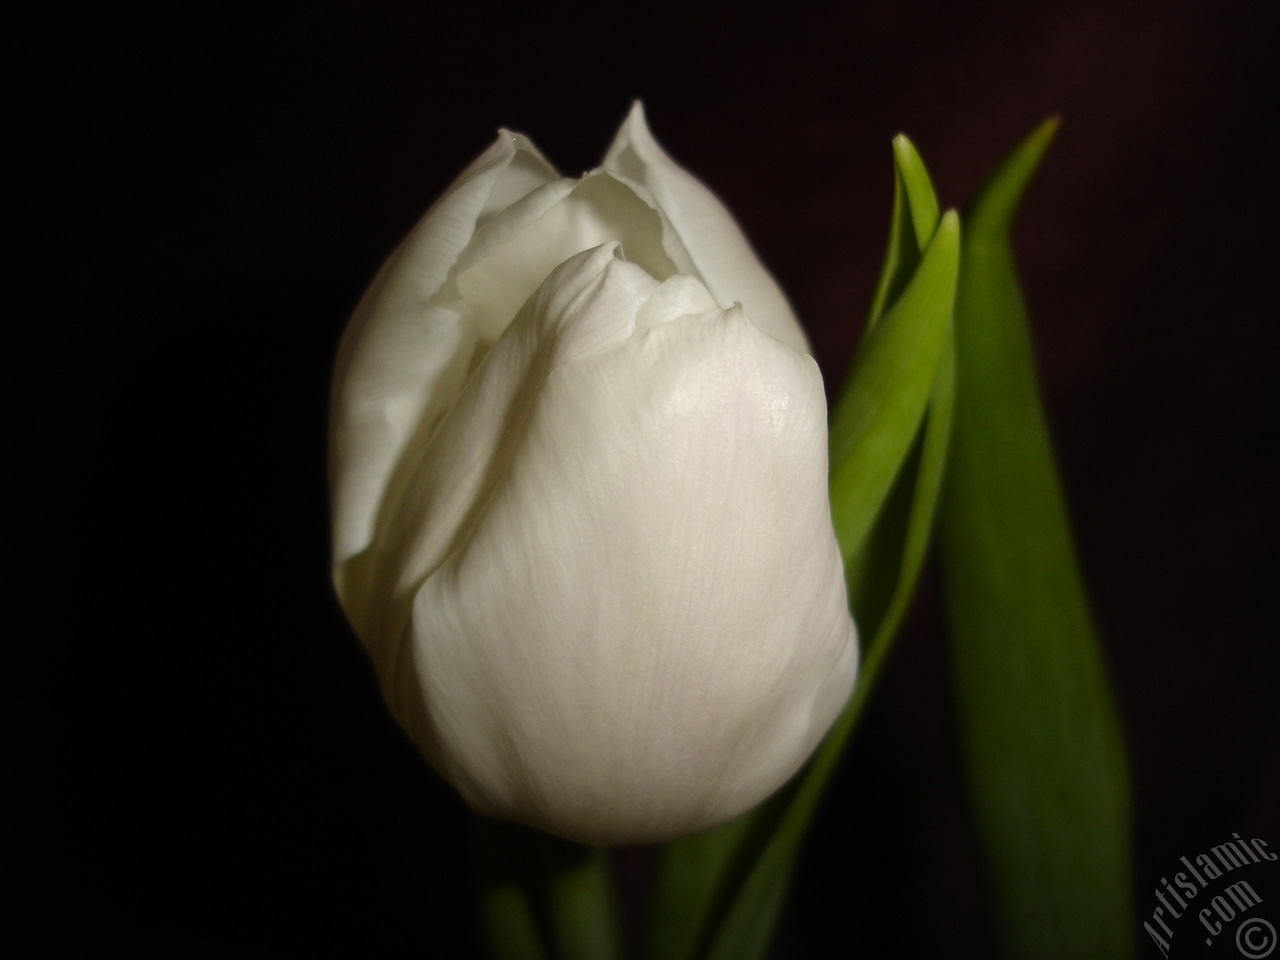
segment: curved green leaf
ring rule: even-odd
[[[1025,186],[1054,135],[1056,119],[1035,130],[994,173],[967,210],[955,330],[959,383],[950,465],[941,508],[939,540],[960,735],[975,813],[986,856],[1005,956],[1016,958],[1120,958],[1133,956],[1128,771],[1120,729],[1076,558],[1037,387],[1030,334],[1009,240],[1009,227]]]
[[[888,246],[868,317],[867,330],[872,329],[888,307],[896,301],[916,270],[923,250],[934,233],[940,214],[939,205],[925,166],[914,146],[905,135],[899,134],[893,140],[894,168],[894,198]]]
[[[913,441],[930,396],[938,364],[948,337],[959,266],[959,218],[950,210],[941,219],[911,281],[895,304],[860,345],[844,390],[832,414],[830,433],[832,475],[830,481],[833,521],[846,563],[856,554],[872,526]]]

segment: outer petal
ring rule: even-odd
[[[429,759],[436,760],[435,737],[421,716],[422,688],[411,666],[414,651],[404,649],[412,599],[424,580],[460,547],[508,471],[536,397],[549,373],[576,356],[605,349],[630,337],[640,309],[658,283],[637,266],[621,259],[618,243],[608,243],[577,255],[555,269],[488,353],[428,441],[415,456],[392,522],[381,533],[370,565],[368,614],[356,627],[372,659],[392,711]]]
[[[807,340],[781,289],[760,262],[730,212],[706,186],[677,164],[662,150],[648,129],[641,103],[636,101],[605,157],[604,168],[637,184],[649,193],[675,228],[705,284],[717,301],[725,308],[738,301],[761,330],[804,353],[809,353]]]
[[[454,263],[479,227],[519,198],[558,176],[526,138],[503,131],[495,144],[471,165],[425,216],[385,264],[355,310],[340,347],[333,381],[330,461],[335,577],[340,593],[349,601],[344,564],[369,547],[399,459],[414,435],[426,431],[459,389],[476,338],[465,310],[456,303],[431,305]]]
[[[610,295],[576,310],[544,296],[504,334],[504,341],[531,343],[549,334],[592,349],[541,347],[530,351],[562,358],[519,403],[528,405],[517,432],[504,441],[507,463],[462,537],[416,593],[408,646],[425,700],[434,761],[475,807],[591,843],[655,841],[713,825],[746,810],[783,783],[808,756],[847,699],[856,669],[856,643],[827,502],[825,405],[819,372],[811,359],[762,334],[738,309],[724,312],[688,277],[675,277],[650,292],[626,341]],[[629,280],[624,299],[635,301],[645,287]],[[621,287],[617,277],[595,284],[598,291]]]

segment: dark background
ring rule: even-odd
[[[710,4],[492,8],[384,3],[135,6],[68,29],[87,52],[69,74],[45,67],[68,92],[81,171],[54,256],[92,296],[55,334],[77,339],[94,367],[78,428],[97,458],[83,466],[88,488],[101,470],[136,494],[107,513],[108,528],[130,531],[129,552],[96,547],[125,642],[87,638],[113,678],[102,712],[73,736],[106,758],[73,806],[99,811],[111,841],[104,883],[57,883],[60,895],[102,908],[81,932],[100,942],[157,943],[170,955],[293,953],[318,944],[361,944],[349,956],[467,956],[471,934],[462,807],[398,734],[329,589],[324,465],[327,378],[344,320],[384,256],[502,125],[524,132],[568,175],[596,166],[632,99],[642,97],[659,142],[722,196],[794,303],[832,390],[856,340],[882,254],[892,193],[890,137],[907,131],[930,166],[944,204],[961,205],[993,164],[1043,116],[1059,112],[1065,124],[1024,205],[1017,237],[1048,407],[1136,774],[1137,908],[1149,917],[1159,876],[1238,831],[1280,845],[1277,679],[1274,424],[1268,402],[1277,355],[1274,271],[1275,156],[1263,147],[1276,122],[1276,5],[1261,2],[1049,3],[782,4],[763,13]],[[781,938],[779,957],[833,956],[833,943],[883,944],[901,956],[985,956],[994,948],[949,723],[944,640],[930,578],[824,809]],[[98,876],[79,841],[61,862],[64,875]]]

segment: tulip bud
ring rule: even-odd
[[[820,374],[787,302],[717,198],[657,147],[636,105],[600,168],[577,180],[560,178],[526,138],[504,132],[434,206],[386,264],[357,308],[341,345],[334,381],[330,456],[335,584],[345,611],[372,659],[390,709],[429,761],[476,810],[588,843],[656,842],[716,825],[750,809],[786,781],[808,757],[848,699],[856,671],[856,639],[827,501],[826,410]]]

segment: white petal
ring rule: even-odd
[[[606,172],[596,172],[579,181],[563,180],[546,185],[495,218],[478,235],[459,260],[455,271],[458,292],[474,313],[480,336],[486,344],[494,342],[522,305],[557,265],[578,253],[608,242],[620,242],[627,260],[638,265],[658,279],[666,279],[678,270],[663,248],[661,218],[633,189]]]
[[[677,164],[662,150],[648,129],[641,104],[637,100],[605,157],[604,168],[646,190],[675,228],[706,286],[723,307],[739,302],[759,329],[804,353],[809,353],[807,340],[782,291],[758,259],[730,212],[706,186]]]
[[[409,468],[404,490],[368,564],[367,578],[372,585],[367,619],[355,625],[372,658],[386,693],[403,725],[412,705],[395,699],[415,695],[404,683],[401,645],[413,595],[423,581],[460,544],[508,470],[513,452],[544,380],[557,367],[577,357],[604,350],[630,336],[638,310],[659,284],[639,267],[621,259],[619,244],[609,243],[575,256],[554,270],[486,356]],[[419,730],[408,729],[429,757],[433,749],[430,736]]]
[[[782,784],[809,755],[845,702],[856,670],[856,643],[827,502],[825,408],[820,377],[813,360],[764,335],[737,310],[638,323],[629,340],[601,349],[625,326],[615,315],[603,322],[611,337],[589,333],[580,341],[593,347],[550,371],[535,392],[521,389],[519,425],[502,439],[506,466],[443,564],[422,585],[413,607],[410,656],[425,693],[432,759],[475,807],[587,842],[648,842],[711,826],[744,811]],[[544,297],[538,310],[565,313],[536,320],[528,314],[503,338],[595,326],[595,306]],[[698,302],[684,278],[675,278],[648,296],[675,304]],[[510,397],[493,405],[512,417]]]
[[[387,261],[356,309],[342,341],[334,374],[330,460],[335,576],[340,592],[345,594],[343,565],[371,545],[380,513],[394,484],[392,473],[413,436],[425,433],[460,386],[476,338],[469,316],[459,304],[432,305],[456,259],[471,240],[475,230],[523,195],[558,176],[526,138],[503,131],[494,145],[476,160],[437,202]]]

